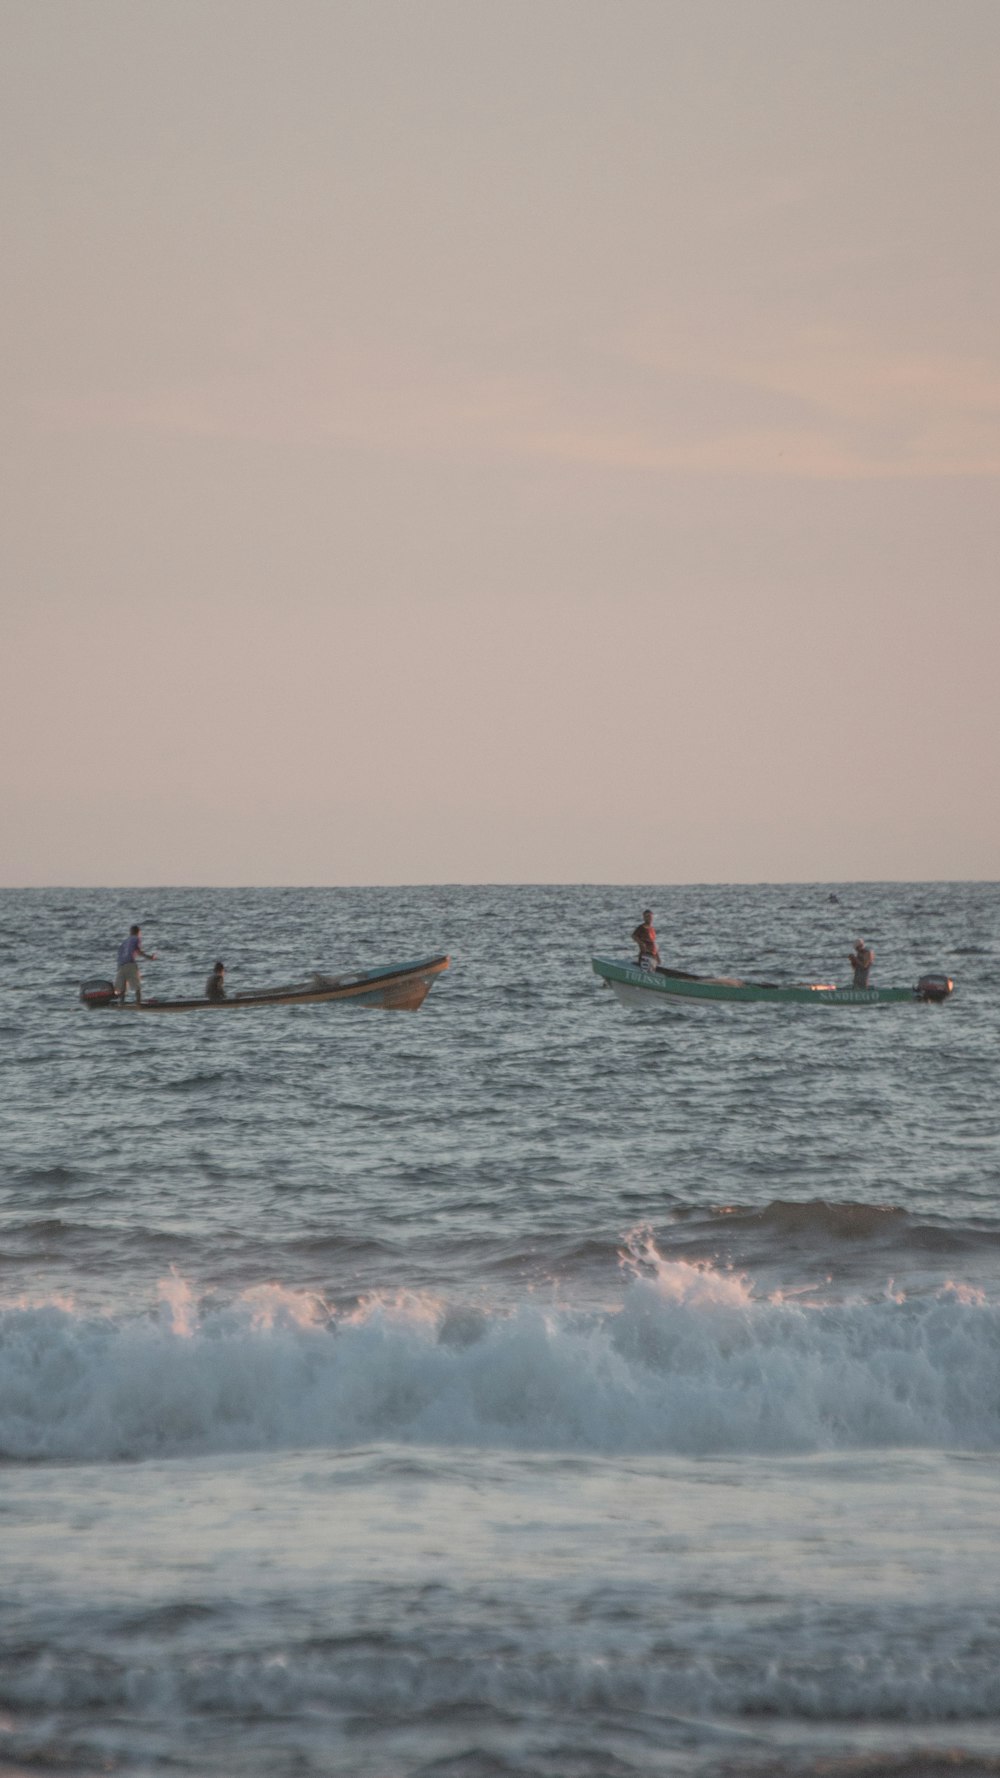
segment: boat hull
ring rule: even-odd
[[[946,998],[951,991],[951,983],[939,992],[923,992],[917,987],[872,987],[864,989],[823,984],[763,984],[728,978],[700,977],[663,969],[648,972],[631,963],[612,959],[592,958],[594,972],[611,987],[620,1001],[627,1006],[668,1008],[682,1002],[715,1002],[846,1007],[868,1007],[892,1004],[916,1004]]]
[[[350,972],[337,976],[313,975],[308,982],[252,992],[232,994],[216,1001],[205,998],[173,999],[144,998],[140,1004],[131,999],[123,1003],[105,994],[88,994],[86,983],[80,997],[92,1010],[110,1009],[120,1013],[174,1013],[192,1011],[229,1012],[279,1006],[302,1006],[335,1003],[369,1009],[396,1010],[418,1010],[438,975],[450,966],[447,954],[431,958],[372,970]]]

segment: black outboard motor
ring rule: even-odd
[[[953,979],[941,974],[930,974],[920,977],[916,985],[916,993],[919,999],[926,1002],[941,1003],[952,994],[954,986]]]
[[[85,982],[81,985],[79,997],[82,1003],[92,1009],[102,1008],[115,1004],[117,999],[113,982],[102,979],[96,979]]]

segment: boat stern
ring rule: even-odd
[[[943,974],[927,974],[918,979],[915,989],[915,994],[920,1001],[941,1004],[954,992],[954,980]]]

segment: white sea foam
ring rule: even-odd
[[[737,1274],[663,1259],[641,1231],[625,1250],[622,1299],[602,1312],[543,1307],[529,1299],[511,1313],[420,1294],[369,1295],[350,1313],[334,1315],[314,1296],[273,1286],[247,1292],[224,1307],[197,1301],[186,1281],[173,1276],[162,1285],[159,1312],[122,1319],[81,1315],[65,1302],[11,1305],[0,1313],[0,1452],[15,1458],[97,1459],[389,1441],[596,1452],[796,1452],[901,1446],[982,1450],[1000,1446],[1000,1306],[957,1284],[913,1299],[889,1287],[879,1299],[810,1304],[777,1296],[761,1300]]]

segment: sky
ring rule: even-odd
[[[1000,878],[1000,588],[1000,5],[976,0],[0,0],[0,884],[328,884],[504,881],[633,883]]]

